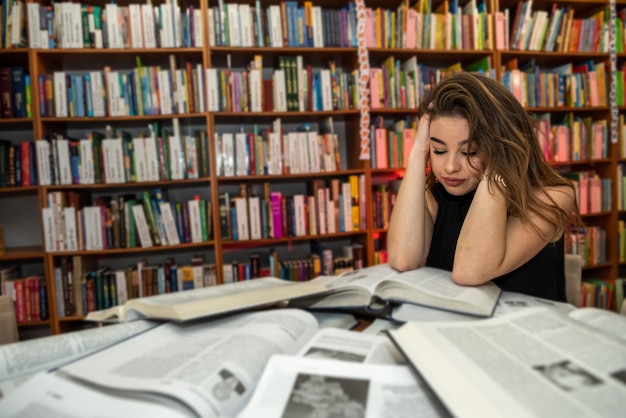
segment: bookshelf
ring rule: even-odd
[[[512,0],[481,2],[432,2],[433,31],[411,34],[407,30],[383,31],[379,28],[426,15],[426,1],[409,8],[404,2],[364,1],[366,60],[379,82],[370,86],[367,111],[357,106],[359,51],[357,39],[357,3],[324,1],[313,2],[178,0],[183,19],[179,38],[163,35],[155,44],[129,35],[126,48],[93,48],[102,35],[97,26],[82,41],[68,36],[56,40],[76,47],[34,48],[31,43],[7,45],[0,52],[4,66],[25,68],[31,82],[30,117],[0,117],[1,139],[16,143],[60,135],[79,142],[91,133],[128,133],[129,137],[168,142],[178,131],[183,147],[195,142],[195,159],[186,159],[178,168],[173,160],[163,160],[155,178],[127,171],[119,184],[101,180],[81,185],[81,171],[65,184],[0,187],[0,225],[4,226],[7,250],[0,258],[0,268],[14,264],[25,266],[22,275],[40,274],[45,278],[48,319],[20,324],[21,329],[33,324],[53,334],[80,327],[82,316],[73,311],[59,311],[64,293],[57,281],[71,270],[75,281],[85,273],[109,267],[108,282],[133,284],[133,270],[140,269],[158,282],[159,266],[201,267],[203,284],[222,283],[257,268],[290,278],[309,277],[313,268],[324,273],[343,266],[344,249],[361,252],[364,266],[385,261],[386,220],[391,209],[394,191],[403,175],[403,156],[411,141],[404,132],[410,132],[420,97],[430,85],[451,71],[484,71],[503,82],[513,69],[522,73],[547,72],[566,63],[604,65],[607,82],[610,78],[608,51],[554,52],[514,47],[514,18],[520,2]],[[173,245],[142,247],[140,240],[130,249],[113,236],[109,245],[47,250],[43,211],[59,199],[60,205],[83,198],[82,206],[106,206],[101,219],[114,221],[130,197],[139,201],[143,193],[161,193],[176,213],[197,200],[206,232],[181,234]],[[101,78],[105,91],[113,88],[105,83],[113,71],[136,83],[123,107],[107,102],[100,114],[93,103],[84,109],[69,108],[59,113],[54,97],[45,90],[64,77],[70,89],[85,81],[85,75]],[[604,231],[604,259],[585,265],[583,275],[610,281],[624,274],[626,258],[620,258],[618,226],[625,218],[623,207],[613,206],[585,213],[585,222]],[[319,225],[321,215],[299,218],[304,227],[285,223],[282,235],[270,229],[271,195],[279,193],[280,208],[286,211],[314,203],[320,189],[325,190],[341,212],[359,208],[351,226],[336,222]],[[626,152],[620,152],[619,144],[610,144],[603,155],[552,161],[562,173],[594,172],[602,179],[612,179],[605,194],[618,202],[618,168],[626,165]],[[552,123],[562,120],[606,121],[610,127],[610,104],[549,106],[530,102],[526,108],[537,117],[548,114]],[[610,6],[606,0],[573,1],[533,1],[532,10],[549,12],[566,7],[584,19]],[[260,163],[256,138],[262,137],[264,146],[271,147],[272,134],[287,136],[301,154],[273,154],[284,166],[272,169],[268,150],[265,166]],[[320,167],[311,164],[306,143],[309,134],[327,139],[328,154]],[[363,113],[370,117],[371,159],[359,159]],[[248,215],[248,236],[235,236],[227,218]],[[151,89],[137,83],[147,71],[168,99],[146,96]],[[325,30],[300,31],[293,22],[300,12],[304,22],[322,22]],[[497,36],[497,21],[507,13],[509,18],[508,36]],[[152,11],[170,17],[173,3],[155,2]],[[342,208],[332,189],[343,190],[356,192]],[[107,10],[106,2],[92,1],[86,15]],[[177,82],[185,84],[186,95],[165,94]],[[337,263],[310,256],[330,249]],[[128,14],[143,13],[145,8],[130,10],[131,2],[118,2],[118,9],[128,10]],[[285,80],[285,103],[271,92]],[[254,227],[250,206],[260,204],[258,225]],[[258,7],[262,7],[261,26],[274,30],[255,31]],[[471,32],[445,22],[474,22]],[[330,89],[312,91],[330,75]],[[617,54],[618,70],[626,65],[624,52]],[[289,86],[290,74],[301,75],[296,86]],[[228,23],[221,32],[214,23],[223,18]],[[26,34],[48,37],[26,26]],[[249,30],[237,31],[236,19]],[[43,14],[61,5],[38,9]],[[237,144],[249,151],[237,155]],[[618,109],[622,118],[626,112],[623,103]],[[626,5],[620,0],[616,10],[623,10]],[[131,98],[141,97],[144,108]]]

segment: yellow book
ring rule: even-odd
[[[380,8],[377,8],[375,12],[375,27],[376,45],[377,49],[382,47],[382,43],[381,18],[381,14],[382,12]]]
[[[390,18],[391,36],[390,35],[391,48],[396,48],[396,38],[395,34],[399,33],[398,32],[397,30],[396,13],[392,11],[390,14]]]
[[[350,175],[349,179],[351,194],[352,223],[352,231],[360,231],[360,219],[359,196],[359,177],[356,175]]]

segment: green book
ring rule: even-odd
[[[162,245],[157,225],[156,215],[152,209],[151,198],[150,194],[147,190],[141,193],[141,201],[143,206],[151,237],[155,246],[159,246]]]

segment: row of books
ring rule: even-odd
[[[186,62],[183,69],[177,69],[173,57],[170,61],[170,69],[163,69],[158,66],[143,67],[138,57],[138,66],[130,71],[115,71],[106,66],[103,71],[92,71],[74,74],[64,71],[56,71],[51,74],[42,74],[38,76],[38,91],[40,107],[40,115],[44,117],[87,117],[161,115],[182,114],[206,111],[204,85],[204,71],[201,65]]]
[[[209,35],[209,45],[214,46],[247,47],[357,47],[357,18],[356,3],[352,2],[339,9],[330,9],[315,5],[310,1],[306,1],[300,6],[297,1],[282,1],[278,4],[270,5],[263,8],[260,0],[256,0],[254,5],[247,4],[227,3],[220,1],[218,5],[208,9]]]
[[[2,0],[0,3],[0,48],[8,49],[25,47],[27,43],[26,23],[24,2],[20,0]]]
[[[280,260],[276,249],[272,249],[267,252],[256,252],[249,255],[249,259],[245,261],[239,261],[235,260],[223,264],[223,279],[225,284],[248,280],[263,277],[276,277],[291,281],[306,281],[322,275],[320,256],[316,254],[310,254],[307,258],[302,258],[286,260]]]
[[[23,66],[14,66],[12,67],[4,66],[0,68],[0,119],[32,117],[32,106],[31,83],[30,76]]]
[[[16,314],[16,319],[18,323],[23,323],[48,319],[48,303],[46,289],[46,281],[44,275],[35,275],[24,277],[19,265],[5,265],[0,267],[0,294],[10,296],[13,301]]]
[[[592,266],[606,263],[606,232],[603,228],[596,226],[587,226],[580,228],[574,228],[569,233],[565,234],[565,252],[569,254],[577,254],[582,257],[584,266]]]
[[[580,116],[573,113],[561,114],[542,113],[532,115],[536,122],[539,143],[547,161],[557,163],[608,158],[609,154],[609,137],[608,124],[607,119],[593,120],[592,116]]]
[[[14,144],[10,141],[0,139],[0,187],[32,186],[37,184],[37,179],[35,153],[35,143],[26,141]]]
[[[47,290],[46,279],[42,274],[41,276],[32,276],[24,278],[15,278],[3,279],[1,285],[1,294],[10,296],[14,303],[17,323],[24,323],[45,320],[49,317],[46,288]]]
[[[217,285],[216,264],[206,262],[203,255],[196,254],[191,257],[190,262],[179,264],[174,257],[168,257],[161,263],[149,263],[143,259],[130,266],[122,268],[99,266],[94,258],[79,256],[68,256],[59,258],[54,269],[54,282],[58,316],[86,315],[91,312],[123,304],[132,299],[208,287]],[[262,277],[272,276],[292,281],[307,281],[323,274],[336,275],[346,271],[363,268],[364,253],[362,244],[345,244],[342,249],[342,254],[334,254],[331,249],[320,247],[306,258],[290,259],[281,259],[275,249],[264,252],[250,253],[248,261],[236,261],[224,262],[222,271],[224,283],[230,283]]]
[[[482,74],[493,78],[495,74],[491,56],[487,56],[465,66],[458,62],[445,67],[433,67],[418,62],[416,56],[412,56],[403,62],[390,56],[383,60],[380,67],[370,67],[369,79],[370,99],[370,105],[372,109],[384,108],[385,109],[404,108],[417,109],[422,98],[440,81],[458,72],[465,71]]]
[[[149,48],[202,47],[204,35],[201,10],[191,5],[185,10],[180,7],[175,0],[160,5],[144,4],[130,4],[124,7],[112,2],[102,6],[68,2],[59,2],[49,6],[32,3],[27,3],[29,42],[31,48],[51,49],[56,48],[109,48],[113,49],[130,48]]]
[[[622,305],[617,305],[616,288],[619,279],[616,279],[614,283],[604,280],[593,278],[585,278],[581,284],[580,295],[581,307],[594,307],[609,310],[616,311],[617,307]]]
[[[215,134],[217,170],[218,176],[234,176],[295,174],[329,172],[334,172],[341,169],[337,135],[330,133],[322,133],[310,130],[310,125],[303,125],[297,131],[284,133],[277,119],[271,128],[260,129],[255,125],[252,132],[229,133]]]
[[[88,133],[87,138],[77,139],[67,139],[63,133],[55,133],[35,142],[40,185],[98,184],[103,183],[110,184],[134,182],[191,179],[209,176],[208,147],[208,139],[205,132],[197,131],[192,135],[180,135],[176,120],[173,132],[159,129],[158,125],[150,124],[148,135],[141,134],[136,137],[125,131],[113,129],[109,126],[104,134],[94,131]]]
[[[265,183],[262,197],[246,189],[246,185],[242,185],[240,194],[236,196],[229,193],[220,193],[219,198],[220,231],[222,239],[239,241],[314,235],[321,235],[364,230],[366,225],[365,212],[364,177],[352,175],[345,181],[330,179],[328,187],[325,180],[314,180],[311,195],[302,194],[284,195],[279,191],[270,191],[269,184]]]
[[[384,118],[378,115],[370,128],[370,142],[371,140],[370,157],[371,167],[380,169],[387,168],[406,168],[409,154],[413,145],[415,122],[410,122],[406,119],[402,119],[395,121],[387,129],[384,124]]]
[[[612,192],[612,178],[602,178],[593,170],[581,171],[567,173],[565,175],[575,187],[577,200],[580,212],[583,215],[595,213],[599,213],[605,211],[610,211],[612,207],[612,200],[611,196]]]
[[[86,315],[87,313],[123,304],[129,299],[194,289],[216,285],[216,272],[214,264],[206,263],[202,255],[193,255],[189,264],[177,264],[173,257],[169,257],[161,264],[149,264],[144,259],[131,266],[124,268],[98,267],[93,259],[80,256],[62,257],[54,269],[54,280],[58,317],[64,317],[74,315]]]
[[[549,69],[543,69],[535,65],[533,59],[518,67],[517,60],[512,60],[505,65],[506,70],[503,74],[501,81],[515,96],[524,107],[560,107],[564,106],[579,107],[595,107],[608,105],[606,63],[589,61],[575,65],[571,63],[564,64],[558,67]]]
[[[487,12],[485,2],[472,0],[462,6],[456,1],[446,1],[439,4],[436,10],[431,10],[430,5],[422,7],[417,2],[413,7],[404,2],[395,10],[379,8],[365,8],[365,27],[366,45],[370,48],[398,48],[476,50],[492,48],[493,36],[489,28],[491,17]]]
[[[416,70],[417,90],[414,94],[417,105],[426,94],[433,89],[442,80],[459,72],[466,71],[480,74],[495,79],[495,69],[493,66],[493,61],[491,56],[486,56],[465,66],[459,62],[443,67],[433,67],[425,65],[421,63],[417,65]],[[402,99],[398,103],[408,103],[407,99]],[[383,107],[382,101],[380,106]]]
[[[121,195],[117,197],[103,196],[95,198],[89,203],[86,198],[75,192],[49,192],[47,198],[47,207],[42,210],[46,248],[49,252],[60,251],[103,250],[117,248],[131,248],[206,242],[212,238],[212,207],[210,202],[197,196],[190,200],[175,203],[167,201],[161,189],[156,189],[151,192],[143,190],[138,198],[133,194]]]
[[[575,7],[568,5],[560,8],[556,2],[548,10],[533,9],[533,0],[520,0],[517,4],[512,26],[509,46],[511,50],[523,50],[553,52],[608,52],[609,44],[609,24],[610,12],[608,7],[602,8],[584,18],[575,17]]]
[[[384,184],[373,185],[372,188],[373,214],[373,227],[377,229],[384,229],[388,228],[391,214],[400,186],[402,179],[398,179],[396,180],[392,180]]]
[[[335,61],[329,61],[327,68],[314,68],[310,65],[304,65],[301,56],[279,57],[278,68],[273,70],[271,78],[264,79],[262,67],[258,64],[245,70],[207,68],[207,111],[248,112],[275,111],[281,112],[290,111],[323,111],[356,109],[359,98],[358,84],[359,76],[358,70],[347,70],[336,65]]]

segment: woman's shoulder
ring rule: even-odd
[[[551,186],[535,190],[535,192],[538,198],[544,202],[551,204],[552,202],[556,203],[559,207],[568,212],[573,207],[576,197],[574,188],[566,185],[559,185],[557,186]]]

